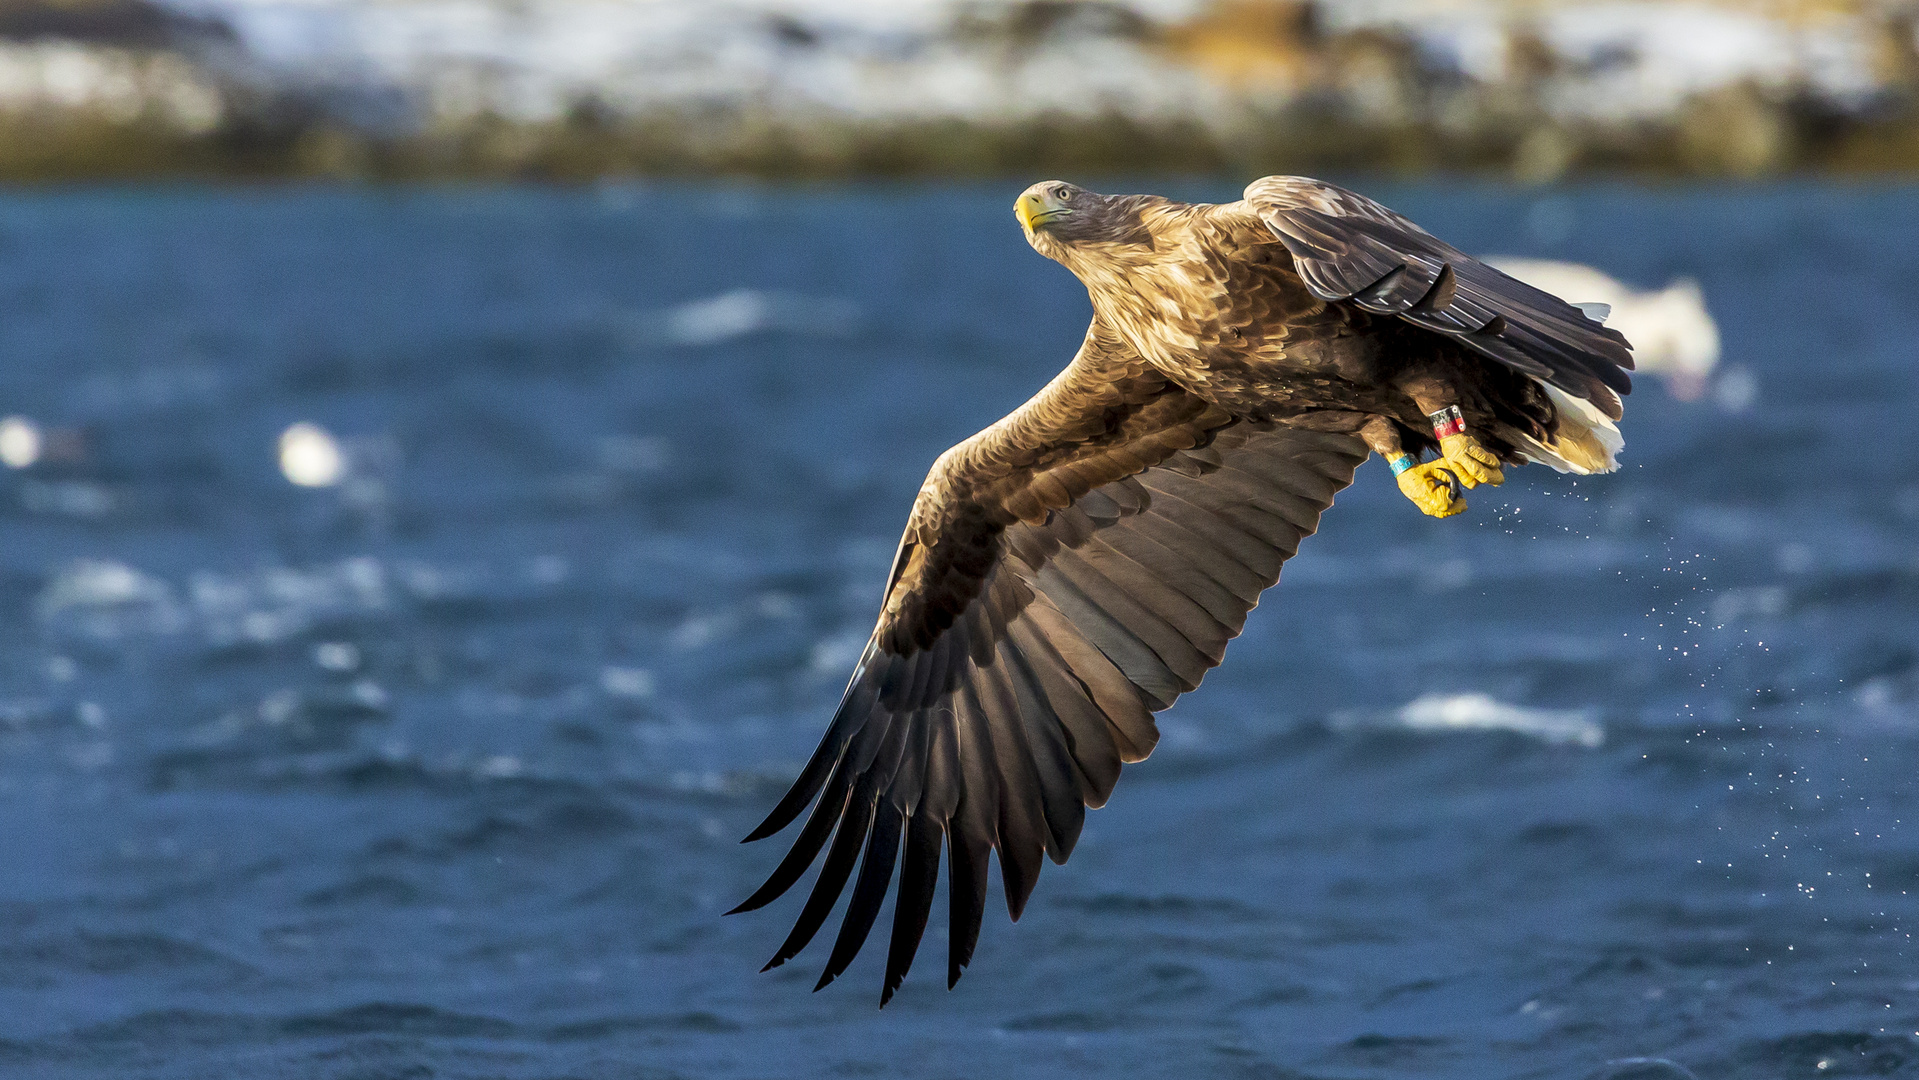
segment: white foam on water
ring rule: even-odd
[[[351,672],[359,667],[362,659],[359,648],[351,642],[324,642],[315,646],[313,655],[316,664],[326,670],[337,672]]]
[[[188,615],[170,584],[115,560],[78,560],[54,575],[35,600],[35,613],[43,623],[60,626],[81,636],[104,640],[114,639],[137,633],[160,634],[177,632],[187,625]]]
[[[1714,404],[1725,412],[1737,414],[1749,411],[1757,401],[1760,391],[1759,379],[1751,370],[1741,365],[1730,365],[1724,370],[1708,386],[1708,392]]]
[[[295,638],[323,621],[363,616],[385,610],[391,603],[387,575],[381,564],[365,557],[306,569],[272,568],[249,574],[227,574],[201,570],[190,577],[189,594],[195,626],[212,645],[265,644]]]
[[[476,777],[484,779],[509,779],[521,776],[525,771],[525,764],[515,756],[502,754],[489,756],[475,766],[473,772]]]
[[[330,487],[339,483],[346,475],[346,457],[336,439],[324,427],[308,422],[298,422],[285,429],[278,441],[278,460],[284,476],[293,484],[304,487]]]
[[[1344,712],[1333,715],[1332,726],[1339,730],[1394,727],[1423,732],[1484,731],[1505,731],[1532,737],[1552,745],[1576,745],[1595,749],[1604,743],[1604,727],[1593,718],[1593,710],[1549,710],[1506,704],[1482,693],[1424,695],[1388,714]]]
[[[1784,586],[1768,585],[1764,586],[1747,586],[1728,588],[1714,596],[1709,609],[1709,616],[1714,623],[1723,624],[1758,619],[1779,618],[1790,610],[1790,594]]]
[[[31,512],[78,518],[102,518],[113,512],[116,507],[116,501],[112,492],[99,485],[82,481],[40,481],[26,478],[20,485],[20,502],[23,508]]]
[[[640,668],[613,666],[602,667],[599,680],[602,691],[612,697],[630,700],[642,700],[653,696],[656,687],[655,680],[650,671]]]
[[[11,415],[0,420],[0,462],[11,469],[22,469],[30,467],[39,460],[42,450],[42,435],[38,425],[28,418],[16,415]]]
[[[441,567],[410,560],[390,563],[364,556],[300,568],[270,567],[247,571],[197,570],[179,585],[113,560],[78,560],[55,571],[33,602],[38,621],[60,635],[104,642],[183,635],[213,648],[279,643],[343,622],[385,618],[414,604],[480,596],[501,585],[502,577],[479,567]],[[335,640],[316,643],[313,661],[329,670],[355,670],[360,660],[357,647]],[[553,588],[555,580],[535,574],[533,588]]]
[[[712,345],[763,333],[785,333],[826,337],[845,336],[858,321],[858,308],[849,302],[829,297],[814,297],[752,289],[736,289],[708,298],[686,302],[665,312],[659,319],[659,334],[669,343],[686,346]]]
[[[870,630],[857,625],[817,640],[809,652],[808,669],[813,675],[844,678],[853,668],[862,654],[870,637]]]

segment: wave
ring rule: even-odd
[[[145,638],[187,638],[213,650],[278,644],[337,625],[382,620],[412,609],[452,609],[550,592],[568,578],[564,562],[549,556],[530,560],[517,572],[479,565],[447,566],[416,560],[385,560],[361,556],[305,567],[272,567],[240,572],[197,570],[181,585],[112,559],[79,559],[53,572],[32,603],[35,616],[53,637],[102,644]],[[322,666],[339,661],[334,649]]]
[[[1461,731],[1504,731],[1535,738],[1551,745],[1576,745],[1594,749],[1604,744],[1605,728],[1594,719],[1593,710],[1547,710],[1503,703],[1483,693],[1427,694],[1389,713],[1343,711],[1333,715],[1330,726],[1341,731],[1395,728],[1427,733]]]
[[[764,334],[779,333],[813,337],[847,337],[856,329],[861,315],[857,306],[842,299],[742,288],[707,298],[685,302],[642,322],[643,328],[656,338],[672,345],[694,347],[718,344]]]

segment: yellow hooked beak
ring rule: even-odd
[[[1048,221],[1071,212],[1067,208],[1054,201],[1046,194],[1027,193],[1020,196],[1015,205],[1015,213],[1023,228],[1030,234]]]

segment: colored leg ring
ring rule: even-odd
[[[1435,437],[1441,439],[1464,432],[1463,414],[1457,406],[1450,406],[1432,413],[1427,416],[1433,427]]]

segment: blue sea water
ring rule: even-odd
[[[21,1077],[1419,1077],[1649,1080],[1919,1075],[1919,956],[1912,941],[1919,815],[1919,190],[1893,187],[1583,188],[1547,193],[1443,183],[1368,189],[1465,248],[1581,260],[1644,286],[1696,275],[1721,326],[1730,373],[1705,401],[1678,402],[1649,378],[1629,401],[1623,471],[1579,481],[1530,467],[1447,522],[1420,518],[1376,461],[1364,467],[1206,686],[1163,715],[1161,748],[1127,775],[1016,926],[992,910],[970,973],[948,993],[939,921],[901,995],[879,1012],[880,947],[824,992],[809,994],[824,947],[760,976],[800,903],[723,919],[779,858],[780,841],[739,846],[816,740],[875,613],[880,583],[919,478],[939,451],[1014,407],[1072,355],[1089,313],[1083,290],[1023,244],[1008,209],[1018,187],[20,190],[0,196],[0,409],[39,426],[41,460],[0,477],[0,1070]],[[274,440],[296,420],[335,432],[350,466],[341,485],[298,489],[279,474]]]

